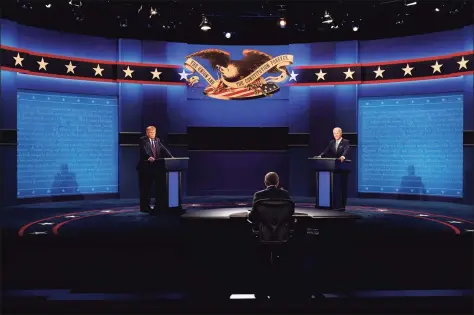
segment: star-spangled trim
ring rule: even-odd
[[[22,62],[25,58],[23,58],[19,55],[21,54],[19,52],[16,57],[13,57],[13,58],[15,61],[15,66],[19,65],[19,66],[23,67]]]
[[[437,72],[441,73],[441,68],[443,65],[444,64],[439,64],[437,60],[436,63],[433,65],[430,66],[433,68],[433,74]]]
[[[415,67],[410,67],[408,63],[405,68],[402,68],[402,69],[404,72],[404,76],[408,75],[412,76],[412,71],[414,68]]]
[[[70,73],[75,74],[74,69],[77,67],[73,65],[71,60],[70,62],[69,60],[69,64],[65,65],[66,69],[67,67],[67,72],[65,73]]]
[[[296,77],[299,75],[292,70],[291,72],[289,81],[293,81],[291,80],[297,81]]]
[[[377,70],[373,71],[375,74],[375,78],[379,78],[377,77],[383,78],[383,72],[385,72],[385,70],[381,69],[380,65]]]
[[[125,73],[124,78],[131,77],[129,78],[133,78],[132,75],[134,71],[135,70],[131,70],[129,66],[127,66],[127,69],[121,70]]]
[[[98,63],[96,68],[93,68],[93,69],[95,72],[94,76],[98,76],[96,75],[102,76],[102,72],[105,70],[102,68],[100,68],[100,63],[99,65]]]
[[[351,71],[351,68],[347,68],[349,69],[345,72],[343,72],[345,75],[345,80],[350,79],[348,78],[353,79],[354,79],[353,76],[353,75],[355,72],[356,71]]]
[[[325,75],[328,73],[324,73],[321,68],[318,73],[315,73],[315,74],[317,77],[317,81],[321,80],[325,80]]]
[[[44,59],[45,58],[41,58],[41,60],[36,62],[39,64],[39,69],[37,70],[42,70],[42,69],[46,71],[47,71],[46,66],[50,63],[45,62]]]
[[[154,71],[150,71],[150,72],[152,75],[152,80],[156,78],[156,79],[160,80],[160,76],[162,73],[163,72],[158,72],[157,68],[155,68]]]
[[[31,75],[44,75],[56,77],[72,78],[101,81],[118,82],[122,80],[139,84],[166,84],[185,85],[191,74],[189,70],[177,65],[158,65],[133,62],[128,64],[124,62],[112,61],[98,61],[37,53],[0,45],[2,55],[1,62],[1,69],[5,71],[15,71]],[[286,84],[295,86],[310,85],[383,83],[393,82],[443,78],[474,74],[474,50],[466,52],[428,58],[409,59],[405,61],[385,61],[378,63],[317,65],[313,66],[293,66],[291,72],[287,73],[288,77]],[[279,86],[285,85],[282,81]]]
[[[461,60],[457,62],[459,65],[459,70],[464,69],[468,70],[467,69],[467,64],[469,61],[470,60],[465,60],[464,57],[463,55]]]

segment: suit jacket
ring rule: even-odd
[[[349,143],[350,144],[349,140],[342,138],[337,149],[335,147],[336,143],[335,139],[331,140],[329,144],[325,150],[320,154],[321,157],[336,158],[342,157],[343,155],[346,159],[350,149]]]
[[[258,220],[258,214],[255,210],[254,205],[258,200],[267,199],[291,199],[290,195],[289,195],[288,191],[284,190],[284,189],[273,186],[270,186],[265,189],[257,192],[254,195],[252,207],[252,209],[249,214],[249,220],[253,222],[257,222]]]
[[[140,159],[137,165],[137,169],[151,157],[153,157],[152,148],[152,146],[148,137],[144,136],[140,138],[139,146],[140,148]],[[158,139],[159,138],[155,138],[154,143],[155,141],[156,153],[156,158],[167,158],[171,157],[169,153],[166,150]]]

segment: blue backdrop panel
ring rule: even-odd
[[[462,198],[463,192],[463,94],[438,94],[436,95],[419,95],[398,97],[364,98],[359,99],[358,130],[359,128],[358,173],[358,192],[364,192],[437,195]]]
[[[98,96],[19,90],[17,96],[17,124],[18,128],[17,181],[18,186],[17,193],[18,198],[25,198],[47,196],[107,193],[118,193],[118,101],[116,96]]]

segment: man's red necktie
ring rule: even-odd
[[[152,150],[153,158],[156,158],[156,149],[155,142],[156,141],[152,140]]]

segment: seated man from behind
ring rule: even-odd
[[[292,200],[287,190],[277,187],[279,186],[279,177],[277,173],[273,172],[268,172],[265,176],[264,182],[266,187],[266,189],[256,192],[253,199],[252,209],[248,216],[249,220],[253,222],[258,222],[258,214],[255,210],[254,204],[258,201],[264,199],[287,199]]]

